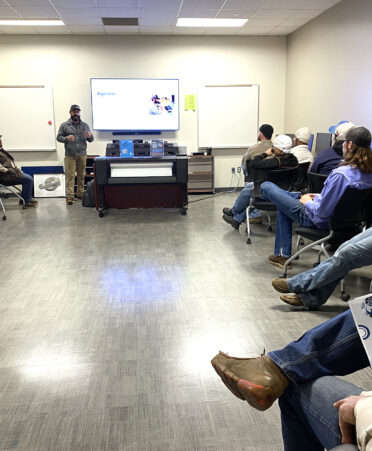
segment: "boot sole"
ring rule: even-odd
[[[273,282],[272,281],[272,285],[275,290],[280,293],[286,294],[290,293],[290,290],[288,288],[282,287],[278,285],[277,285]]]
[[[298,302],[295,300],[287,300],[284,296],[280,296],[281,301],[289,305],[297,307],[304,307],[304,305],[300,299]]]
[[[272,405],[276,398],[273,395],[271,387],[265,387],[243,379],[240,379],[215,358],[211,362],[213,367],[227,388],[238,398],[249,403],[251,406],[260,411],[265,411]]]
[[[284,269],[284,265],[276,262],[273,262],[269,260],[267,260],[268,262],[269,263],[274,266],[281,268],[279,269]],[[288,270],[291,270],[292,269],[292,265],[290,263],[287,267]]]

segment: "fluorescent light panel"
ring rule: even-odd
[[[239,19],[217,18],[179,18],[177,22],[176,26],[181,27],[216,27],[214,28],[223,27],[242,27],[249,19]]]
[[[4,20],[0,20],[0,26],[61,26],[65,25],[63,21],[62,20],[48,19],[29,19],[31,20],[23,19],[2,19]]]

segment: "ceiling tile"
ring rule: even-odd
[[[291,19],[286,19],[280,22],[282,23],[278,24],[281,26],[293,26],[298,27],[308,22],[309,20],[308,18],[304,19],[297,19],[289,18]]]
[[[313,10],[303,10],[295,11],[292,17],[293,18],[306,18],[310,19],[314,18],[323,12],[324,11],[319,9],[315,9]]]
[[[267,27],[273,27],[278,25],[281,23],[282,19],[266,19],[268,20],[262,19],[255,19],[255,18],[250,20],[243,26],[246,27],[250,27],[248,28],[255,27],[262,27],[260,26]]]
[[[158,26],[156,25],[163,26],[169,26],[173,27],[175,25],[175,21],[174,18],[168,18],[160,17],[158,18],[150,17],[139,18],[139,26]]]
[[[181,4],[181,0],[138,0],[138,7],[140,8],[157,9],[177,10],[179,9]]]
[[[15,7],[20,6],[26,6],[24,7],[30,6],[35,7],[44,6],[48,6],[50,7],[51,5],[49,0],[7,0],[8,4]]]
[[[138,13],[138,17],[141,18],[152,18],[150,17],[157,18],[165,17],[168,18],[172,18],[174,21],[177,17],[177,10],[168,10],[148,9],[140,8]]]
[[[264,7],[265,3],[267,3],[267,0],[248,0],[250,1],[244,0],[227,0],[226,4],[224,5],[224,9],[242,9],[252,11],[256,11]]]
[[[19,16],[12,8],[6,7],[0,7],[0,17],[3,18],[10,18],[19,17]]]
[[[253,27],[251,28],[241,28],[237,33],[237,35],[266,35],[274,28],[272,27]]]
[[[294,31],[298,27],[292,26],[277,26],[279,27],[275,27],[270,33],[270,35],[286,35]]]
[[[305,9],[323,9],[323,10],[327,9],[340,1],[341,0],[268,0],[263,9],[292,9],[296,10]]]
[[[105,26],[104,28],[106,33],[109,34],[129,34],[138,33],[139,29],[139,27],[137,26]]]
[[[68,27],[57,27],[47,26],[44,26],[40,27],[34,27],[38,34],[70,34],[70,31]]]
[[[140,34],[168,34],[166,35],[172,34],[173,30],[173,28],[171,25],[170,27],[164,26],[154,27],[148,26],[144,27],[140,26],[139,29]]]
[[[193,28],[183,27],[174,27],[174,34],[181,35],[204,35],[205,33],[205,28],[197,27]]]
[[[189,9],[184,8],[180,11],[179,16],[181,18],[215,18],[217,15],[219,10],[215,9]]]
[[[64,23],[69,26],[76,26],[80,25],[85,26],[103,26],[102,21],[102,19],[97,17],[86,17],[77,15],[75,16],[68,16],[64,18]]]
[[[105,34],[105,31],[104,26],[98,27],[100,26],[70,26],[69,28],[73,34]]]
[[[224,4],[224,0],[188,0],[182,4],[188,9],[196,8],[201,9],[215,9],[219,10],[222,6]]]
[[[295,13],[295,11],[293,10],[285,10],[287,9],[279,10],[274,10],[270,9],[270,10],[263,9],[258,12],[255,16],[255,18],[260,19],[275,19],[273,18],[283,19],[292,17]]]
[[[205,35],[236,35],[237,33],[237,29],[232,30],[231,28],[209,28],[209,27],[205,29]]]
[[[223,10],[218,13],[217,18],[245,18],[250,19],[254,17],[255,17],[255,12],[251,11],[241,10]]]
[[[58,10],[59,7],[70,8],[87,8],[92,7],[90,8],[96,7],[94,0],[52,0],[52,1],[54,5]]]
[[[138,0],[95,0],[96,6],[99,7],[116,7],[133,8],[137,8],[138,4]]]
[[[59,17],[54,8],[50,7],[17,7],[16,10],[19,13],[21,17],[28,18],[57,18]]]

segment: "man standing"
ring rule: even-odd
[[[61,124],[57,137],[58,142],[64,143],[65,151],[66,192],[67,190],[66,202],[68,206],[74,203],[74,185],[75,171],[77,175],[77,189],[76,198],[82,199],[84,188],[84,179],[86,163],[87,147],[87,142],[93,142],[94,138],[87,123],[83,122],[80,118],[80,113],[81,109],[77,104],[72,104],[70,110],[70,119]]]
[[[272,148],[272,142],[271,140],[274,130],[272,126],[268,124],[262,124],[259,128],[258,139],[257,137],[258,143],[248,147],[248,149],[242,159],[242,164],[243,172],[246,173],[247,161],[253,160],[256,156],[261,154]],[[253,187],[253,182],[248,182],[241,192],[232,208],[224,207],[223,210],[224,216],[226,215],[232,218],[236,223],[240,223],[246,219],[246,209],[249,204],[250,192]],[[250,223],[260,223],[262,222],[259,210],[255,209],[250,210],[250,217],[249,219]]]
[[[14,159],[8,152],[3,149],[2,144],[2,135],[0,135],[0,183],[7,185],[22,185],[22,191],[21,195],[25,202],[25,207],[31,208],[36,207],[38,203],[32,196],[33,178],[29,175],[22,172],[14,163]]]

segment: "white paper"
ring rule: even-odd
[[[368,294],[349,301],[349,305],[356,325],[361,339],[368,357],[372,366],[372,293]]]
[[[173,162],[159,163],[148,163],[144,162],[142,163],[110,163],[111,173],[111,177],[115,178],[118,177],[172,177]]]

